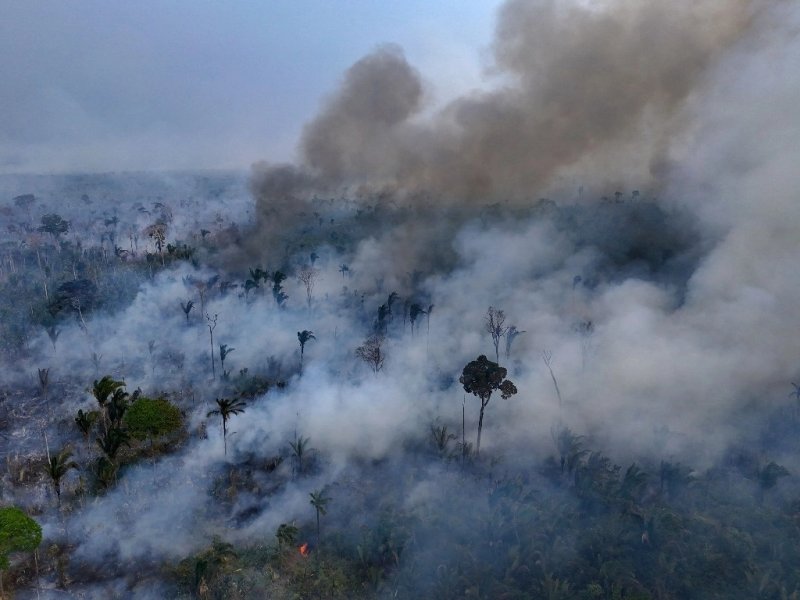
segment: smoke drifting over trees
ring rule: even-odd
[[[7,576],[23,598],[60,588],[97,597],[407,597],[693,598],[783,598],[800,591],[797,529],[800,414],[791,382],[800,381],[798,248],[800,124],[793,111],[800,99],[800,13],[791,3],[747,1],[650,2],[619,0],[593,3],[510,0],[498,15],[491,86],[430,112],[427,83],[396,47],[383,47],[357,62],[303,132],[297,165],[258,165],[248,181],[238,175],[0,177],[0,222],[9,236],[0,253],[3,367],[0,371],[0,446],[4,463],[1,504],[21,506],[43,526],[37,579],[30,559],[15,553]],[[116,403],[91,396],[94,381],[122,390]],[[36,228],[53,215],[70,225],[56,236]],[[492,370],[491,389],[478,386],[481,365]],[[482,429],[478,423],[492,390],[497,390]],[[127,422],[146,409],[147,427]]]
[[[500,85],[457,99],[428,118],[422,116],[424,82],[396,46],[380,48],[348,69],[339,89],[306,127],[300,145],[302,161],[294,171],[285,166],[260,174],[256,188],[265,202],[294,188],[301,192],[308,186],[329,190],[351,185],[408,196],[423,194],[434,202],[529,200],[532,194],[540,193],[573,169],[584,184],[620,181],[637,186],[660,181],[671,143],[686,125],[680,111],[725,53],[751,32],[765,3],[748,0],[656,3],[619,0],[594,4],[549,0],[535,1],[508,1],[500,11],[493,48],[495,72],[503,77]]]

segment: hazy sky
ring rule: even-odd
[[[402,0],[287,0],[223,2],[191,0],[115,2],[97,0],[51,1],[0,0],[0,108],[0,173],[235,167],[248,167],[254,160],[291,160],[302,124],[313,116],[325,95],[333,90],[347,66],[382,43],[398,43],[428,83],[431,104],[476,86],[486,65],[498,0]]]

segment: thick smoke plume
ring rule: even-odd
[[[346,186],[366,186],[407,196],[423,193],[443,202],[531,199],[571,171],[580,172],[581,184],[625,183],[633,187],[653,183],[662,174],[671,140],[682,130],[680,112],[711,66],[749,29],[760,6],[751,0],[703,0],[696,2],[647,2],[619,0],[591,4],[550,0],[526,1],[512,0],[501,9],[493,47],[494,73],[501,81],[491,89],[458,98],[429,118],[422,117],[424,92],[422,80],[397,47],[380,48],[351,67],[338,90],[305,129],[300,146],[300,169],[289,177],[285,167],[257,173],[255,187],[263,211],[289,188],[299,196],[312,184],[327,192]]]

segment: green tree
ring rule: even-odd
[[[68,232],[70,228],[70,222],[65,220],[58,214],[51,213],[41,216],[41,225],[38,229],[38,231],[51,234],[56,241],[59,241],[61,235]]]
[[[9,567],[9,555],[14,552],[32,552],[40,545],[42,538],[42,530],[38,523],[29,517],[19,507],[0,508],[0,596],[4,597],[4,593],[2,581],[2,572]]]
[[[244,402],[238,399],[223,399],[217,398],[216,401],[218,408],[208,412],[206,416],[209,416],[217,414],[221,416],[223,425],[224,453],[227,456],[227,423],[229,418],[234,415],[243,413],[246,405]]]
[[[238,557],[232,545],[215,537],[212,542],[211,547],[207,549],[196,558],[194,570],[194,583],[199,597],[205,597],[201,590],[206,589],[209,583],[213,581],[226,567]]]
[[[107,405],[115,393],[122,388],[126,386],[125,382],[115,380],[110,376],[106,375],[101,380],[95,380],[92,389],[92,393],[99,405],[105,419],[107,415]]]
[[[327,512],[327,506],[332,498],[326,496],[324,490],[317,490],[310,493],[310,503],[314,508],[316,512],[317,546],[320,542],[320,515],[324,516]]]
[[[306,330],[301,331],[303,332],[297,332],[297,335],[300,346],[300,371],[302,372],[304,352],[305,345],[308,341],[316,339],[312,331]]]
[[[155,438],[167,435],[178,430],[182,426],[183,420],[180,410],[164,398],[153,399],[146,397],[140,397],[131,404],[125,415],[124,421],[128,431],[132,437],[138,440],[150,439],[150,451],[154,457],[153,442]]]
[[[71,469],[78,469],[78,464],[71,460],[73,453],[69,447],[66,447],[57,454],[53,456],[48,456],[48,462],[45,467],[45,471],[52,481],[57,495],[57,501],[60,507],[61,485],[61,480],[67,473]]]
[[[109,461],[114,461],[118,452],[123,445],[130,446],[130,435],[126,430],[116,427],[112,427],[102,436],[96,440],[97,445],[105,454]]]
[[[469,363],[465,366],[459,380],[466,392],[471,393],[480,399],[481,403],[476,446],[476,456],[479,456],[481,438],[485,409],[489,402],[494,391],[500,391],[502,399],[507,399],[517,393],[517,389],[511,381],[506,379],[507,370],[496,363],[488,360],[485,355],[480,355],[476,360]]]
[[[128,393],[122,389],[120,387],[114,391],[106,405],[106,409],[108,414],[109,420],[113,427],[120,427],[123,418],[129,406],[128,399]]]
[[[83,410],[79,409],[78,413],[74,420],[84,436],[84,440],[88,443],[88,438],[92,427],[100,414],[96,411],[89,411],[85,413]]]
[[[293,524],[288,524],[284,523],[279,525],[276,533],[276,537],[280,546],[292,546],[296,543],[296,539],[299,531],[297,527]]]

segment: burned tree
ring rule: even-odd
[[[485,329],[490,334],[495,351],[497,361],[499,362],[499,347],[500,339],[505,336],[509,329],[504,325],[505,319],[504,311],[495,309],[494,307],[490,306],[487,311],[485,319]]]
[[[375,334],[370,336],[365,340],[364,344],[356,349],[356,355],[369,365],[373,372],[378,373],[383,366],[385,359],[385,355],[382,348],[384,340],[383,336]]]
[[[319,274],[319,270],[311,266],[306,265],[301,268],[297,274],[297,278],[304,286],[306,290],[308,308],[311,308],[313,289]]]

